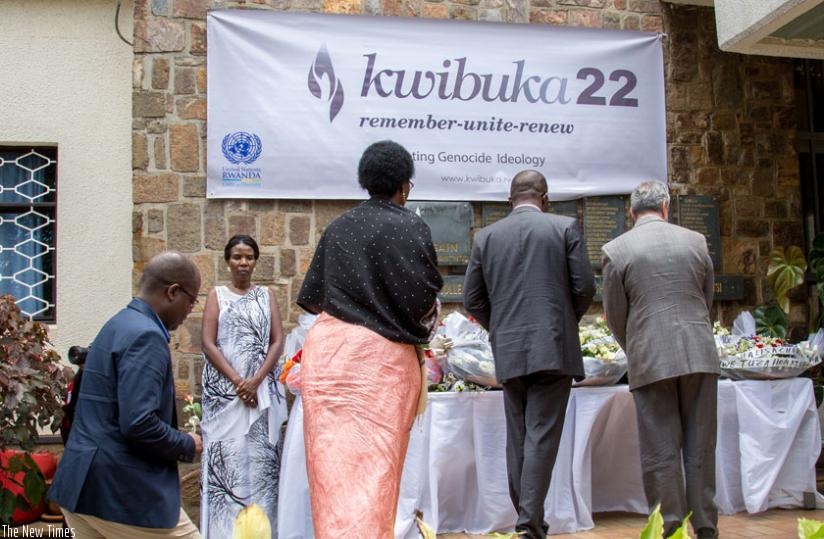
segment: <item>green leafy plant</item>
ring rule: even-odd
[[[772,250],[769,257],[769,263],[767,271],[767,279],[775,295],[778,305],[784,313],[789,313],[790,308],[789,291],[800,285],[804,282],[804,276],[807,266],[803,251],[797,246],[790,246],[785,251],[783,247],[778,247]]]
[[[61,364],[60,357],[50,344],[46,329],[41,323],[24,318],[11,295],[0,296],[0,450],[19,447],[25,452],[10,457],[0,471],[2,482],[0,489],[0,522],[8,523],[15,508],[26,509],[41,502],[45,489],[45,481],[37,466],[27,453],[35,446],[38,428],[49,427],[53,433],[58,430],[62,416],[62,404],[68,381],[73,374],[70,368]],[[22,493],[14,487],[22,487]]]
[[[46,490],[46,484],[45,479],[40,469],[29,453],[19,452],[10,454],[4,461],[0,474],[0,524],[13,524],[12,515],[16,509],[26,511],[35,506],[39,505],[42,500]]]
[[[640,539],[659,539],[663,538],[664,530],[664,523],[660,508],[660,504],[658,504],[650,515],[646,527],[641,531]],[[690,539],[689,528],[689,520],[692,513],[690,512],[684,519],[679,527],[669,538],[674,539]]]
[[[814,239],[813,244],[808,255],[809,267],[816,280],[816,287],[819,301],[824,302],[824,233],[819,233]],[[810,332],[813,332],[820,324],[820,317],[814,319],[811,314]]]
[[[758,334],[782,339],[786,337],[788,326],[787,318],[784,312],[776,305],[762,305],[753,310],[753,314],[756,324],[756,330]]]
[[[824,233],[819,233],[814,239],[812,246],[808,255],[809,268],[816,280],[817,297],[813,296],[810,297],[810,309],[809,326],[808,331],[812,333],[818,330],[821,325],[821,314],[817,316],[813,313],[821,313],[821,305],[824,303]],[[817,405],[821,405],[824,400],[824,364],[819,364],[808,371],[810,376],[813,381],[816,400]]]
[[[824,521],[820,521],[816,520],[799,518],[797,528],[799,539],[824,539]]]
[[[770,252],[767,273],[767,281],[776,299],[777,305],[761,305],[752,312],[756,322],[756,332],[761,335],[784,339],[787,334],[788,325],[786,316],[789,312],[790,308],[789,292],[804,282],[804,274],[807,268],[807,264],[802,250],[796,246],[790,246],[786,250],[782,247],[777,247]]]

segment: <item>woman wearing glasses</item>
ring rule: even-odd
[[[252,277],[260,253],[256,241],[248,235],[234,235],[224,248],[224,257],[231,275],[231,284],[215,287],[208,293],[202,321],[202,345],[205,358],[203,373],[203,418],[201,425],[204,442],[202,465],[201,532],[204,538],[212,537],[218,539],[231,537],[234,520],[240,510],[254,502],[262,507],[276,530],[278,480],[280,465],[279,434],[287,413],[283,390],[278,385],[273,371],[284,344],[281,320],[276,299],[267,287],[254,285]]]

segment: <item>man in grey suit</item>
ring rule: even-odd
[[[507,436],[506,454],[510,496],[518,515],[516,530],[528,538],[545,538],[549,527],[544,523],[544,505],[563,427],[573,377],[582,378],[584,374],[578,331],[578,322],[591,303],[595,290],[594,278],[575,219],[544,213],[548,202],[546,179],[539,171],[527,170],[518,173],[512,180],[509,201],[513,208],[509,216],[479,231],[476,236],[467,269],[464,287],[465,309],[488,330],[495,359],[496,376],[503,389]]]
[[[670,198],[666,186],[660,182],[648,181],[640,184],[631,195],[631,214],[635,224],[632,229],[603,246],[604,308],[607,323],[627,356],[629,384],[636,405],[644,489],[651,507],[660,503],[665,526],[665,537],[672,534],[689,511],[693,512],[692,523],[699,539],[717,537],[717,508],[714,502],[717,392],[717,382],[720,371],[709,313],[713,298],[714,274],[704,235],[667,222]],[[672,457],[683,454],[683,474],[681,459]]]

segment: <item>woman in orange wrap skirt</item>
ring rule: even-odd
[[[402,470],[412,423],[422,386],[416,345],[427,343],[437,316],[437,295],[444,283],[437,269],[436,256],[429,228],[420,217],[403,207],[413,185],[414,163],[409,153],[395,142],[383,141],[368,146],[361,158],[358,171],[360,185],[369,192],[369,199],[335,219],[323,233],[296,303],[308,311],[320,315],[308,333],[303,350],[301,374],[305,445],[313,524],[316,538],[392,538]]]

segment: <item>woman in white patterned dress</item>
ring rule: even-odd
[[[274,538],[276,534],[278,483],[281,456],[280,431],[287,414],[284,392],[275,379],[274,368],[283,348],[283,331],[277,303],[269,288],[252,284],[252,275],[259,256],[259,249],[254,239],[245,235],[236,235],[229,240],[224,249],[224,256],[231,274],[231,285],[217,286],[210,291],[205,304],[202,327],[202,345],[205,358],[203,372],[202,423],[203,443],[201,489],[201,533],[204,538],[223,539],[232,536],[233,523],[239,511],[254,503],[263,508],[269,518]]]

